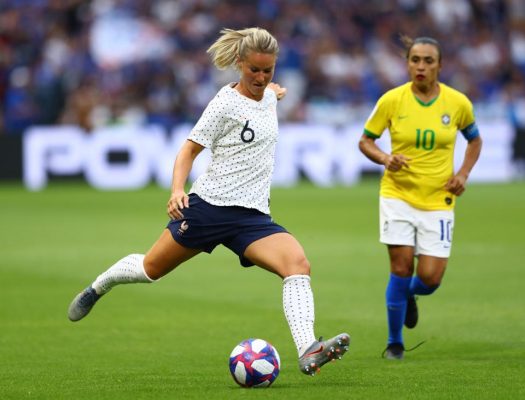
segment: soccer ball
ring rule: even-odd
[[[243,341],[234,348],[230,355],[229,362],[229,366],[232,376],[236,383],[243,387],[248,388],[268,387],[275,381],[280,371],[280,358],[278,352],[270,343],[262,339],[255,339],[251,338]]]

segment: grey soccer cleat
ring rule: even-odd
[[[320,368],[329,361],[341,359],[344,354],[348,351],[350,343],[350,337],[347,333],[343,333],[323,342],[322,337],[321,337],[309,347],[301,357],[299,357],[299,369],[305,374],[313,376],[320,371]]]
[[[94,288],[90,286],[77,295],[73,300],[70,305],[68,311],[68,316],[71,321],[77,321],[83,318],[90,312],[92,308],[102,295],[97,294]]]
[[[382,355],[383,358],[394,360],[402,360],[404,356],[404,352],[405,350],[403,344],[399,343],[390,343],[384,351]]]

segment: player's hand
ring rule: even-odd
[[[277,100],[281,100],[286,94],[287,93],[287,89],[283,87],[282,88],[279,84],[272,82],[270,82],[267,87],[275,92],[277,99]]]
[[[404,167],[409,168],[409,164],[407,163],[412,160],[402,154],[390,154],[392,155],[388,155],[384,163],[386,169],[392,172],[396,172],[400,170],[400,169]]]
[[[181,190],[177,190],[172,193],[167,204],[167,212],[171,219],[177,219],[184,218],[182,211],[185,208],[189,207],[189,197],[185,192]]]
[[[461,196],[464,192],[466,189],[466,183],[467,179],[465,176],[461,175],[455,175],[447,181],[447,183],[445,187],[446,190],[453,194],[457,196]]]

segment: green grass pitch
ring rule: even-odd
[[[274,219],[292,232],[302,243],[312,264],[312,282],[316,306],[316,335],[331,336],[346,330],[353,336],[350,350],[342,361],[326,365],[314,379],[299,373],[296,352],[282,311],[280,279],[258,268],[242,269],[233,253],[220,247],[211,255],[201,254],[153,285],[121,285],[101,300],[86,319],[74,324],[67,319],[67,308],[72,298],[118,258],[133,252],[146,252],[166,224],[165,206],[169,193],[154,186],[135,192],[100,192],[78,183],[53,183],[44,191],[30,194],[18,185],[1,185],[0,193],[0,399],[443,399],[525,399],[525,184],[471,184],[457,206],[453,251],[443,285],[432,297],[420,298],[420,324],[404,336],[408,347],[426,339],[426,343],[399,362],[380,359],[387,335],[384,296],[389,264],[384,246],[378,243],[378,181],[372,180],[351,188],[317,188],[307,184],[291,189],[272,190],[272,212]],[[239,341],[249,337],[260,337],[272,342],[281,354],[281,374],[270,389],[243,390],[233,382],[228,369],[228,354]]]

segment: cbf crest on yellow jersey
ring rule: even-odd
[[[454,172],[454,148],[458,131],[462,131],[464,136],[469,139],[477,135],[469,137],[469,128],[475,128],[475,121],[472,104],[466,96],[444,84],[439,83],[440,91],[439,95],[427,104],[416,98],[411,89],[411,81],[387,92],[380,98],[365,125],[365,134],[372,138],[379,138],[387,127],[390,131],[392,154],[402,154],[411,159],[408,166],[396,172],[386,170],[381,181],[380,196],[388,198],[398,198],[421,210],[445,210],[454,208],[455,196],[444,189],[445,185]]]

